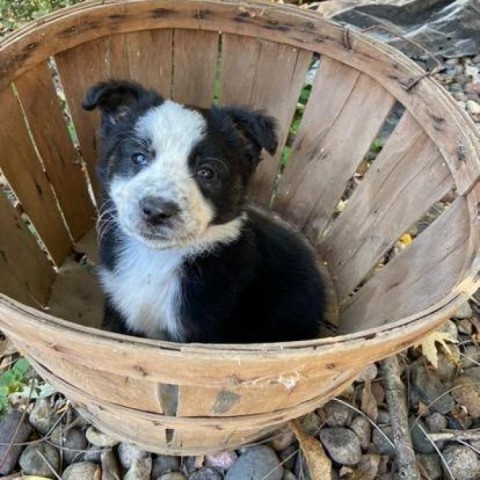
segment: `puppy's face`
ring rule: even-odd
[[[102,124],[100,132],[102,151],[100,174],[105,192],[115,204],[117,222],[123,231],[153,248],[165,248],[185,246],[201,239],[210,226],[227,223],[240,215],[244,201],[247,182],[259,161],[262,147],[274,154],[277,144],[274,121],[258,113],[235,108],[213,108],[206,110],[188,108],[171,101],[163,101],[158,95],[135,84],[114,81],[96,85],[90,89],[84,102],[84,107],[89,110],[98,106],[102,111]]]

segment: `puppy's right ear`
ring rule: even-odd
[[[87,91],[82,107],[86,110],[90,111],[98,107],[102,112],[102,126],[112,126],[123,122],[130,118],[132,111],[138,107],[143,105],[147,106],[161,103],[162,99],[154,92],[144,89],[141,85],[131,82],[110,80],[106,82],[101,82],[93,86]]]

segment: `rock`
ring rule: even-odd
[[[438,329],[439,331],[447,333],[456,340],[458,340],[458,332],[456,324],[452,320],[448,320]]]
[[[466,104],[466,108],[469,113],[475,115],[480,115],[480,104],[473,100],[467,100]]]
[[[270,446],[277,451],[281,451],[289,446],[294,443],[295,439],[293,432],[288,428],[281,430],[276,434],[274,439],[270,442]]]
[[[20,445],[13,445],[9,448],[10,443],[23,443],[28,440],[32,432],[32,428],[23,416],[21,412],[15,411],[7,414],[0,423],[0,459],[2,459],[2,463],[0,465],[0,474],[6,475],[12,472],[24,447]]]
[[[157,480],[187,480],[185,476],[182,474],[177,472],[173,472],[171,473],[167,473],[156,479]],[[151,477],[154,479],[155,480],[155,477]]]
[[[66,430],[65,427],[60,425],[61,426],[56,427],[52,433],[51,441],[57,445],[64,448],[63,453],[64,462],[67,464],[71,464],[82,456],[83,452],[87,447],[87,440],[83,431],[76,428]]]
[[[363,415],[358,415],[351,421],[350,428],[355,432],[359,439],[362,450],[367,450],[370,443],[371,435],[371,430],[372,428],[370,423]]]
[[[50,431],[58,420],[59,415],[55,413],[52,407],[51,407],[49,399],[44,398],[40,398],[35,401],[34,406],[31,413],[30,412],[29,421],[30,423],[40,434],[45,435]]]
[[[290,445],[290,446],[283,450],[278,454],[282,464],[285,468],[289,470],[293,470],[295,466],[296,459],[298,452],[298,448],[294,445]]]
[[[463,354],[461,356],[461,365],[463,369],[468,369],[475,366],[480,366],[480,349],[474,345],[467,345],[464,350]]]
[[[153,460],[152,469],[152,478],[155,479],[166,473],[171,472],[175,472],[180,470],[180,462],[179,458],[175,456],[164,455],[160,455]]]
[[[359,463],[361,459],[361,449],[360,440],[354,432],[346,428],[325,428],[320,431],[319,437],[330,457],[336,462],[342,465],[355,465]]]
[[[472,324],[469,319],[461,319],[457,324],[458,332],[465,335],[470,336],[471,336],[473,332],[473,328]]]
[[[429,405],[431,410],[444,414],[449,413],[454,406],[454,400],[450,393],[447,392],[447,389],[435,373],[429,371],[423,366],[416,365],[412,372],[412,385],[421,400],[425,405]]]
[[[378,410],[377,423],[380,425],[385,425],[390,423],[390,414],[388,411],[381,409]]]
[[[416,419],[416,417],[411,417],[408,419],[413,446],[416,452],[427,454],[435,452],[435,448],[423,432],[421,428],[427,433],[427,428],[422,419]]]
[[[120,442],[112,437],[99,431],[94,427],[92,426],[87,429],[86,434],[87,440],[93,445],[100,447],[113,447],[115,446]]]
[[[442,452],[446,462],[451,470],[455,480],[478,480],[480,477],[480,458],[468,447],[461,445],[449,445]],[[448,475],[445,471],[445,475],[448,479]]]
[[[231,452],[223,452],[218,454],[212,455],[206,455],[204,462],[205,466],[218,467],[223,470],[227,470],[237,461],[238,457],[236,453],[233,451]]]
[[[437,412],[436,412],[426,417],[425,421],[427,426],[430,433],[439,433],[443,430],[447,428],[447,420],[444,416]]]
[[[456,92],[452,92],[453,97],[458,101],[466,102],[467,100],[466,94],[461,91],[462,92],[458,92],[454,91]]]
[[[439,458],[437,454],[418,454],[416,457],[419,462],[423,467],[431,480],[441,480],[443,475],[442,474],[442,467]]]
[[[223,476],[221,472],[218,468],[214,467],[204,467],[189,475],[188,480],[223,480]]]
[[[100,473],[101,469],[98,465],[88,462],[80,462],[71,465],[65,469],[62,476],[62,480],[98,480],[100,477]]]
[[[326,422],[329,427],[342,427],[346,426],[350,423],[352,416],[352,410],[344,405],[334,400],[332,400],[323,406],[326,417]]]
[[[438,353],[438,365],[435,372],[439,379],[446,385],[450,385],[457,372],[457,366],[454,362],[449,355],[442,351]],[[454,351],[457,350],[459,352],[457,345],[451,345],[451,351],[453,355],[455,355]],[[457,358],[461,357],[459,354]]]
[[[318,434],[323,423],[319,416],[313,412],[308,414],[301,420],[301,424],[304,432],[311,436]]]
[[[385,436],[380,433],[375,427],[373,430],[372,437],[373,443],[377,450],[381,455],[395,456],[396,452],[394,447],[386,440]],[[380,428],[385,435],[393,442],[393,437],[392,428],[389,426],[380,426]]]
[[[465,87],[465,92],[476,95],[480,95],[480,83],[470,82],[466,84],[465,83],[464,89]]]
[[[91,445],[83,455],[82,461],[90,463],[100,463],[101,461],[101,455],[103,452],[109,450],[107,449],[103,449],[94,445]]]
[[[291,472],[285,469],[283,475],[282,480],[297,480],[297,477]]]
[[[60,468],[60,457],[57,449],[53,446],[47,443],[39,443],[28,445],[23,451],[20,457],[19,462],[23,474],[32,475],[49,478],[55,478],[55,477],[49,465],[58,473]]]
[[[467,374],[461,375],[455,379],[454,384],[455,389],[452,391],[452,395],[458,403],[466,408],[469,414],[473,417],[480,417],[480,367],[475,367],[468,370]]]
[[[132,462],[131,466],[128,470],[123,479],[124,480],[151,480],[152,464],[152,459],[150,456],[148,457],[135,458]]]
[[[268,480],[281,480],[283,476],[283,469],[274,451],[269,447],[260,445],[247,449],[245,453],[240,456],[238,460],[228,471],[224,480],[262,480],[268,474]]]
[[[129,469],[133,464],[135,460],[148,457],[150,454],[142,450],[138,447],[132,444],[120,443],[118,446],[117,452],[120,463],[125,469]]]
[[[364,382],[368,380],[372,381],[373,380],[377,377],[378,373],[378,369],[375,363],[371,363],[373,364],[370,364],[366,367],[364,369],[356,379],[355,381],[358,382]]]
[[[116,456],[112,450],[107,450],[102,453],[101,456],[102,476],[102,480],[122,480],[122,474],[120,466]]]
[[[453,316],[453,318],[460,320],[463,319],[467,319],[472,318],[473,314],[473,313],[472,309],[468,301],[466,301],[458,308]]]

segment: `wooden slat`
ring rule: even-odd
[[[10,205],[4,195],[0,191],[0,292],[5,294],[25,304],[36,307],[46,304],[50,289],[55,275],[52,266],[48,260],[45,253],[40,250],[39,246],[23,222],[20,216]]]
[[[212,32],[188,30],[174,30],[173,82],[172,98],[179,103],[204,107],[208,107],[213,103],[214,83],[218,54],[218,48],[219,36],[217,32]]]
[[[279,147],[277,153],[273,158],[266,153],[256,172],[252,183],[251,192],[256,202],[265,206],[269,203],[281,153],[306,75],[312,57],[311,53],[291,46],[241,36],[224,34],[222,38],[222,63],[220,101],[221,105],[237,105],[262,110],[277,119],[279,126]]]
[[[465,197],[458,197],[439,218],[415,239],[413,243],[395,257],[366,284],[345,306],[341,312],[341,328],[347,332],[379,326],[408,316],[425,309],[449,294],[460,280],[459,275],[462,271],[464,258],[467,250],[470,227]]]
[[[401,235],[427,212],[430,207],[453,188],[453,179],[439,152],[412,116],[407,112],[366,174],[364,179],[354,192],[340,216],[320,244],[323,259],[327,262],[341,302],[364,277]]]
[[[59,203],[73,239],[78,240],[86,234],[93,224],[94,212],[81,164],[78,160],[78,155],[68,134],[61,109],[47,64],[42,63],[15,81],[16,88],[29,124],[30,129],[48,177],[54,188]]]
[[[312,239],[326,226],[345,188],[347,181],[352,177],[393,105],[394,99],[383,87],[364,74],[355,79],[358,73],[330,59],[322,58],[312,94],[302,121],[306,123],[306,127],[301,126],[301,131],[281,181],[275,204],[277,208],[300,227],[304,227],[311,216],[309,230],[313,230]]]
[[[50,183],[43,169],[29,135],[21,107],[12,89],[10,88],[3,91],[0,95],[0,126],[0,166],[30,219],[54,260],[59,266],[71,249],[72,243],[61,215]]]

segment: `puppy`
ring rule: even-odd
[[[204,109],[187,107],[163,98],[137,84],[121,81],[111,81],[90,87],[83,104],[85,110],[101,109],[99,177],[103,188],[103,202],[99,221],[100,277],[106,297],[104,327],[112,331],[180,342],[238,343],[288,341],[315,338],[318,334],[324,303],[324,292],[311,249],[301,237],[259,211],[248,206],[246,200],[247,185],[261,158],[262,148],[272,154],[277,150],[277,139],[274,119],[263,114],[234,107]]]

